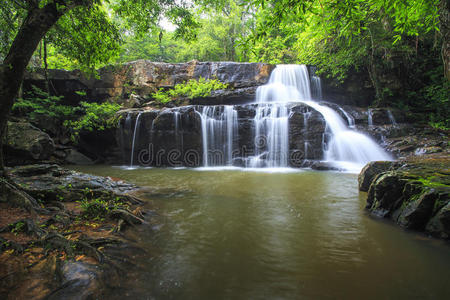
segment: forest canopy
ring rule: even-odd
[[[396,106],[406,110],[412,107],[427,107],[432,114],[431,119],[436,125],[448,126],[447,111],[438,107],[448,107],[449,71],[449,17],[447,1],[435,0],[303,0],[224,0],[218,1],[206,0],[186,1],[96,0],[87,5],[79,5],[63,14],[42,39],[31,60],[29,67],[80,69],[90,72],[106,64],[119,63],[140,59],[168,62],[183,62],[195,59],[201,61],[225,61],[281,63],[297,63],[315,65],[320,76],[333,78],[336,82],[344,82],[350,73],[358,72],[367,75],[376,94],[374,105]],[[41,6],[53,1],[23,0],[7,0],[0,3],[0,59],[5,58],[26,15],[28,4],[37,3]],[[68,0],[60,3],[84,2]],[[393,88],[392,81],[402,88]]]

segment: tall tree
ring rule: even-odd
[[[52,37],[57,45],[61,45],[68,40],[73,42],[69,47],[60,48],[68,55],[78,59],[80,63],[89,67],[95,66],[97,62],[107,61],[115,49],[105,51],[105,47],[98,47],[100,41],[107,41],[106,45],[114,46],[117,42],[119,31],[110,20],[109,16],[106,12],[107,8],[122,18],[124,27],[129,31],[140,32],[146,32],[159,21],[161,15],[166,14],[177,27],[176,34],[187,36],[193,33],[191,29],[196,23],[188,9],[190,1],[182,2],[163,0],[144,1],[139,0],[5,0],[0,5],[0,12],[2,16],[0,37],[1,41],[0,54],[3,49],[4,56],[3,63],[0,67],[0,174],[4,172],[3,152],[1,150],[4,142],[7,119],[20,87],[27,66],[39,43],[53,27],[55,31]],[[211,1],[198,1],[209,5]]]

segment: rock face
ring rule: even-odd
[[[28,123],[22,122],[8,122],[7,133],[7,142],[5,146],[5,150],[6,162],[9,164],[24,164],[39,161],[46,160],[50,158],[54,151],[54,143],[50,136],[39,129]]]
[[[108,178],[85,174],[62,168],[56,165],[44,164],[42,165],[30,165],[18,167],[10,170],[11,177],[16,183],[22,187],[24,191],[35,198],[46,202],[57,201],[68,202],[81,200],[86,194],[87,189],[95,198],[105,194],[118,195],[116,196],[124,195],[137,189],[136,186],[120,181],[114,181]]]
[[[449,164],[448,160],[429,159],[429,160],[398,162],[373,162],[367,165],[361,172],[358,179],[360,191],[368,191],[366,208],[372,215],[383,218],[389,218],[404,228],[422,231],[439,238],[450,239],[450,179]]]
[[[121,146],[124,156],[124,162],[129,165],[133,156],[133,165],[156,166],[183,166],[194,167],[202,165],[203,151],[203,144],[202,117],[203,106],[184,106],[177,108],[167,108],[160,110],[126,110],[119,112],[120,118],[117,140]],[[289,128],[289,152],[295,156],[291,163],[295,167],[303,166],[309,160],[317,160],[322,159],[323,155],[322,143],[325,130],[325,121],[319,113],[308,106],[303,104],[296,104],[290,107]],[[236,153],[236,165],[242,165],[244,160],[255,153],[255,126],[254,121],[257,107],[253,104],[246,105],[235,105],[234,110],[236,114],[236,125],[232,148]],[[224,110],[224,106],[217,106],[217,115],[212,118],[219,118]],[[216,122],[211,118],[211,122]]]
[[[108,66],[98,70],[98,78],[88,78],[79,71],[48,70],[48,77],[55,94],[64,96],[64,102],[71,104],[76,104],[87,99],[94,99],[98,101],[111,100],[121,103],[128,100],[132,94],[145,98],[149,98],[150,93],[154,92],[160,88],[169,88],[179,83],[202,77],[208,79],[216,78],[230,86],[233,90],[226,93],[217,93],[209,98],[209,102],[217,100],[216,104],[223,104],[219,102],[241,101],[240,96],[253,93],[251,88],[266,83],[274,66],[269,64],[257,63],[211,62],[202,62],[194,61],[178,64],[154,62],[142,60],[132,62],[114,66]],[[24,91],[29,90],[32,84],[43,88],[45,81],[44,72],[40,70],[26,75],[24,81]],[[80,91],[86,92],[86,97],[76,93]],[[134,106],[136,102],[134,98],[128,106]]]

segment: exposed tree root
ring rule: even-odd
[[[45,214],[49,213],[48,210],[44,209],[40,207],[37,201],[27,193],[19,186],[7,177],[0,177],[0,202],[9,203],[14,205],[18,207],[23,207],[32,214],[39,213]]]

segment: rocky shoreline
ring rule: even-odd
[[[447,156],[429,156],[425,158],[419,158],[390,162],[383,161],[370,163],[366,165],[359,175],[358,179],[360,191],[367,192],[367,203],[366,208],[371,215],[380,218],[388,218],[404,228],[423,232],[433,237],[450,240],[450,162]]]
[[[136,247],[120,232],[126,227],[145,223],[149,216],[148,212],[142,208],[143,201],[133,195],[140,189],[117,178],[107,178],[85,174],[48,164],[22,166],[8,169],[10,176],[10,183],[4,181],[0,182],[0,297],[6,299],[78,299],[97,298],[105,288],[109,289],[120,283],[127,267],[132,266],[131,255],[125,255],[125,249]],[[20,188],[18,191],[11,184]]]

